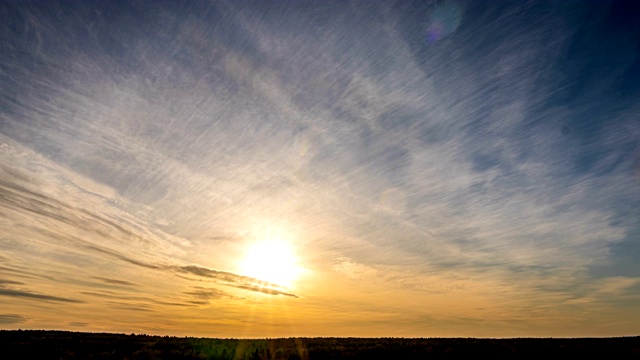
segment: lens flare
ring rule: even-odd
[[[460,24],[462,19],[462,10],[460,6],[453,2],[448,2],[435,7],[429,17],[426,35],[427,41],[430,43],[434,43],[440,40],[456,31]]]

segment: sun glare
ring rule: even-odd
[[[245,257],[241,264],[241,270],[244,275],[264,281],[286,287],[291,287],[300,273],[300,269],[297,264],[297,258],[291,245],[283,240],[275,239],[273,240],[267,240],[251,244],[247,250]]]

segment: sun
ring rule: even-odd
[[[298,267],[297,260],[293,246],[289,243],[280,239],[271,239],[252,243],[248,248],[244,258],[240,265],[241,271],[243,275],[255,278],[270,283],[286,287],[292,287],[294,282],[301,273],[301,269]]]

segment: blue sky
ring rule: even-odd
[[[640,82],[640,9],[630,2],[511,2],[435,1],[367,2],[363,1],[35,2],[6,2],[1,5],[0,194],[0,295],[8,306],[0,315],[3,328],[51,328],[220,336],[600,336],[638,334],[640,199]],[[275,240],[286,242],[295,256],[297,280],[289,285],[251,275],[240,264],[256,243]]]

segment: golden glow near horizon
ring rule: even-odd
[[[249,244],[245,256],[240,265],[241,271],[243,275],[255,278],[270,283],[287,287],[292,287],[295,280],[299,277],[301,270],[297,263],[298,261],[293,248],[290,243],[278,238],[273,238]]]

